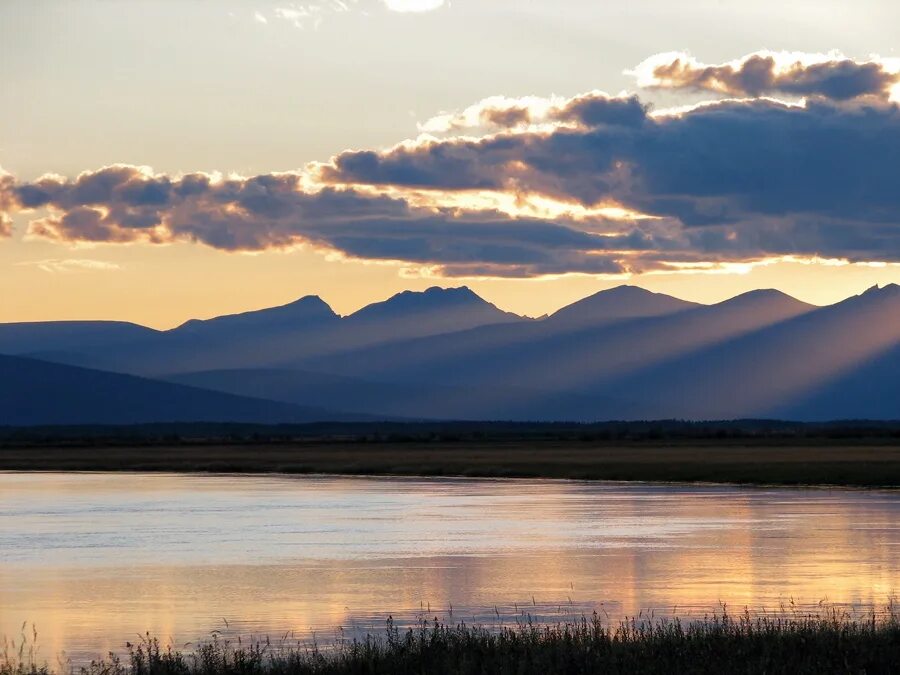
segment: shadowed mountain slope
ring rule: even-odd
[[[361,411],[371,416],[438,420],[587,421],[602,419],[631,419],[640,414],[635,405],[610,397],[593,395],[588,396],[517,389],[500,385],[487,387],[457,387],[432,384],[377,382],[313,372],[284,369],[238,369],[187,373],[171,376],[170,381],[209,389],[286,402],[305,406],[316,405],[353,412]]]
[[[361,417],[330,412],[319,408],[304,408],[283,403],[242,397],[164,382],[11,356],[0,356],[0,425],[11,426],[81,424],[126,424],[168,422],[215,422],[294,423],[330,419],[348,421]]]
[[[796,394],[788,401],[771,408],[772,414],[781,418],[813,421],[851,419],[900,420],[900,345],[865,360],[852,368]]]

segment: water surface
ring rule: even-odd
[[[727,606],[758,611],[792,603],[806,608],[822,601],[859,610],[884,607],[900,583],[900,493],[870,491],[643,485],[544,480],[516,480],[111,474],[0,474],[0,635],[16,637],[24,620],[36,625],[45,658],[64,650],[77,658],[105,653],[148,631],[176,645],[208,637],[216,629],[228,634],[316,634],[322,642],[351,632],[381,631],[388,613],[404,622],[422,614],[465,620],[504,621],[523,611],[545,619],[565,618],[595,609],[614,620],[643,610],[701,614]]]

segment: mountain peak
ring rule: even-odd
[[[819,307],[801,301],[779,290],[770,288],[749,291],[715,304],[704,307],[700,310],[704,316],[717,316],[734,326],[753,326],[757,328],[779,322],[806,314]]]
[[[255,328],[272,325],[301,324],[305,325],[338,318],[330,306],[317,295],[308,295],[283,305],[240,313],[219,316],[208,319],[192,319],[173,330],[185,332],[194,332],[215,327],[220,328]]]
[[[869,288],[860,295],[862,296],[876,296],[887,297],[900,296],[900,284],[894,283],[889,283],[882,286],[876,284]]]
[[[833,307],[854,306],[868,306],[874,308],[889,308],[893,310],[894,306],[900,304],[900,286],[896,283],[889,283],[881,286],[876,284],[857,295],[852,296],[831,306]]]
[[[289,308],[314,310],[312,309],[326,310],[332,312],[331,308],[319,295],[306,295],[284,305],[271,309],[285,309]]]
[[[642,318],[665,315],[693,308],[697,304],[666,295],[653,292],[638,286],[630,285],[622,285],[602,290],[562,308],[550,316],[550,320],[568,323],[594,323],[606,321]]]
[[[434,302],[449,301],[472,301],[482,303],[487,302],[466,286],[452,287],[431,286],[423,291],[416,291],[406,290],[394,295],[384,302],[389,302],[398,300],[402,298],[409,300],[416,298],[422,298]]]
[[[464,286],[452,287],[446,287],[434,286],[427,288],[424,292],[425,294],[440,295],[440,294],[447,295],[466,296],[481,299],[478,295],[467,286],[463,285]]]
[[[737,295],[718,303],[712,306],[752,306],[771,305],[792,306],[798,308],[804,308],[812,309],[814,306],[799,300],[777,289],[771,288],[765,289],[756,289]]]
[[[381,322],[410,322],[417,324],[416,333],[424,332],[428,334],[464,330],[482,325],[521,320],[518,316],[501,310],[481,297],[465,286],[449,288],[434,286],[422,291],[403,291],[383,301],[368,305],[348,317],[352,321]]]
[[[438,310],[444,308],[467,306],[487,308],[492,308],[498,312],[502,312],[465,286],[447,288],[432,286],[423,291],[403,291],[392,296],[386,300],[365,306],[351,316],[358,318],[364,318],[377,316],[382,317],[390,314]]]
[[[656,293],[635,285],[627,284],[622,284],[611,288],[600,291],[593,295],[605,294],[610,295],[614,294],[619,295],[635,295],[650,296],[661,295]]]

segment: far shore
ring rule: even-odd
[[[890,439],[752,439],[640,441],[564,440],[557,439],[372,441],[335,439],[308,439],[274,442],[178,441],[164,443],[92,442],[54,442],[0,445],[0,471],[68,471],[253,473],[538,478],[622,481],[893,488],[900,487],[900,440]]]

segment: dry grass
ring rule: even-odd
[[[0,448],[0,470],[233,472],[252,473],[330,473],[337,474],[564,478],[599,480],[711,482],[754,484],[874,486],[900,487],[900,443],[877,444],[794,441],[738,441],[626,442],[538,440],[514,441],[363,442],[306,440],[281,443],[186,443],[152,446],[83,446]]]
[[[633,620],[609,627],[596,615],[573,622],[550,625],[536,625],[526,618],[512,626],[496,628],[422,621],[417,627],[401,631],[389,620],[384,634],[323,647],[283,639],[238,643],[215,639],[185,654],[148,636],[129,648],[125,659],[114,655],[78,670],[81,675],[327,675],[497,674],[540,675],[551,673],[789,673],[793,675],[828,673],[895,673],[900,660],[900,622],[893,609],[885,615],[858,620],[834,611],[811,615],[783,614],[765,617],[716,615],[700,621],[660,620]],[[37,663],[22,647],[17,656],[7,653],[0,661],[0,675],[64,675],[65,664],[55,669]]]

